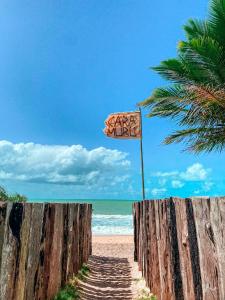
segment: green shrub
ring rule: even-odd
[[[84,280],[85,277],[88,276],[90,269],[86,264],[83,264],[81,269],[78,273],[77,278],[80,280]]]
[[[153,296],[142,296],[136,300],[157,300],[156,296],[152,295]]]
[[[84,263],[82,266],[81,271],[86,274],[87,274],[87,276],[90,271],[90,269],[88,265]]]
[[[79,294],[77,289],[78,288],[69,284],[67,285],[59,291],[59,293],[55,296],[54,300],[75,300],[79,299]]]
[[[3,201],[8,201],[8,195],[6,191],[3,187],[0,186],[0,200]]]
[[[70,279],[67,285],[61,289],[55,297],[54,300],[75,300],[80,299],[79,294],[78,287],[79,281],[80,281],[84,280],[86,276],[88,276],[90,269],[86,264],[83,264],[81,269],[80,270],[77,275]]]
[[[156,296],[147,291],[148,290],[143,289],[141,292],[141,293],[137,299],[135,300],[157,300]]]
[[[27,201],[27,197],[23,195],[16,193],[11,195],[7,193],[7,192],[4,188],[0,186],[0,201],[7,202],[25,202]]]
[[[23,195],[17,193],[9,196],[9,201],[16,202],[27,202],[27,197]]]

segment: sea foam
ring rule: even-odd
[[[93,214],[92,227],[93,234],[98,235],[129,235],[133,234],[133,224],[132,215],[111,215],[97,214]]]

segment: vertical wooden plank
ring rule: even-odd
[[[21,227],[18,246],[18,253],[16,258],[16,262],[17,268],[15,276],[15,281],[13,289],[13,299],[18,300],[24,299],[25,295],[26,276],[27,266],[27,260],[29,249],[29,242],[30,234],[31,220],[32,208],[32,204],[28,203],[26,203],[23,207],[23,214]],[[32,240],[35,240],[37,236],[35,235]]]
[[[188,237],[190,248],[190,254],[192,270],[195,298],[200,300],[203,299],[202,286],[202,282],[200,266],[199,250],[198,241],[197,235],[195,218],[193,209],[193,205],[191,199],[187,198],[185,202],[186,204],[187,221],[188,229]]]
[[[63,240],[63,226],[64,222],[63,217],[63,209],[62,204],[54,204],[54,214],[52,217],[51,221],[53,224],[53,233],[51,242],[51,246],[49,258],[50,262],[49,263],[49,277],[47,291],[47,299],[52,299],[55,294],[55,293],[61,286],[61,267]]]
[[[132,204],[133,220],[133,228],[134,236],[133,234],[134,240],[134,261],[137,262],[137,238],[138,234],[137,229],[137,218],[136,203],[134,203]]]
[[[79,260],[78,269],[80,269],[82,265],[83,259],[83,234],[84,236],[83,231],[83,226],[84,222],[83,218],[84,212],[84,204],[81,204],[80,206],[79,223]]]
[[[219,197],[221,198],[215,197],[217,198],[211,198],[210,201],[210,218],[215,244],[215,250],[216,250],[215,254],[217,259],[218,269],[217,268],[218,274],[215,274],[215,276],[218,276],[218,290],[219,298],[217,299],[221,300],[225,299],[225,244],[225,197]]]
[[[30,231],[28,245],[28,253],[26,265],[25,290],[25,294],[24,299],[27,300],[31,299],[35,299],[35,292],[38,287],[37,277],[39,264],[41,263],[40,256],[41,236],[42,232],[42,228],[44,208],[44,204],[40,204],[34,203],[36,204],[32,204],[32,211],[31,216]]]
[[[145,269],[147,263],[146,260],[146,238],[147,240],[146,233],[146,201],[142,201],[141,206],[142,204],[142,255],[142,275],[145,279],[146,278],[146,274]]]
[[[176,265],[172,264],[176,261],[174,261],[173,251],[174,251],[172,243],[172,236],[173,232],[171,226],[171,217],[169,209],[169,200],[161,200],[157,202],[158,206],[158,218],[156,218],[157,222],[156,222],[158,245],[159,260],[160,276],[160,284],[161,290],[159,299],[164,300],[175,300],[175,281],[176,279],[174,269]],[[182,297],[179,299],[183,299]]]
[[[142,202],[140,202],[140,206],[139,215],[140,219],[139,234],[139,250],[138,255],[139,259],[138,263],[139,267],[139,270],[143,272],[143,243],[142,245],[143,241],[143,207]]]
[[[13,300],[13,294],[15,289],[16,279],[18,268],[19,260],[18,260],[20,253],[20,233],[23,221],[23,203],[7,203],[7,210],[6,214],[4,236],[4,240],[2,248],[2,259],[1,270],[0,279],[1,277],[0,288],[2,299]]]
[[[1,273],[1,265],[2,255],[2,251],[4,240],[5,223],[6,217],[7,203],[5,202],[1,202],[0,200],[0,275]],[[1,277],[0,280],[1,282]]]
[[[180,259],[178,242],[177,231],[177,227],[176,214],[175,205],[172,197],[167,201],[168,205],[168,211],[169,215],[168,218],[169,230],[171,258],[171,262],[173,287],[176,300],[177,299],[184,299],[183,290],[181,271]]]
[[[218,260],[214,232],[213,232],[210,218],[210,214],[211,206],[210,199],[200,198],[202,199],[192,199],[193,208],[195,220],[199,253],[200,265],[202,284],[202,289],[203,299],[205,300],[220,299],[219,290],[218,273]]]
[[[185,200],[178,198],[173,198],[173,200],[175,207],[176,212],[177,230],[178,243],[179,251],[180,263],[182,278],[183,287],[184,299],[195,299],[195,291],[193,277],[193,271],[191,262],[190,241],[191,236],[190,235],[189,237],[187,216],[190,218],[193,217],[189,214],[188,216],[187,214],[186,207],[186,200]]]
[[[139,246],[140,240],[140,221],[141,223],[140,216],[140,202],[138,202],[136,206],[136,216],[137,222],[136,220],[137,236],[137,252],[138,264],[140,259],[139,255],[140,249],[139,251],[140,244]]]
[[[165,286],[164,279],[166,272],[165,265],[164,267],[163,252],[163,241],[162,232],[163,227],[162,224],[162,220],[161,215],[164,215],[164,212],[163,201],[159,200],[156,200],[155,203],[155,209],[157,217],[156,218],[156,234],[158,253],[159,269],[160,281],[160,285],[161,289],[159,294],[156,294],[157,298],[157,299],[162,300],[164,299],[162,298],[165,293]],[[160,214],[160,212],[162,209],[162,214]]]
[[[52,210],[54,209],[52,208],[51,208],[49,203],[45,203],[43,209],[43,218],[40,219],[41,231],[41,238],[40,243],[39,256],[38,254],[39,260],[38,267],[35,274],[34,285],[35,286],[34,291],[34,300],[48,299],[47,298],[47,290],[49,275],[49,261],[48,256],[50,252],[51,247],[51,243],[53,232],[51,219],[53,215]]]
[[[88,225],[88,207],[86,204],[84,207],[84,208],[83,225],[84,223],[83,240],[83,252],[84,256],[83,259],[83,263],[86,263],[88,258],[88,235],[87,231]]]
[[[63,233],[62,252],[62,256],[61,265],[62,263],[61,270],[62,274],[61,279],[61,284],[62,286],[65,285],[68,279],[68,263],[69,259],[71,262],[71,226],[70,221],[71,223],[71,217],[70,212],[71,214],[70,208],[70,204],[64,204],[63,207]]]
[[[73,230],[74,232],[72,244],[73,262],[73,273],[76,275],[79,269],[79,263],[80,257],[79,259],[80,252],[79,247],[80,231],[79,233],[80,228],[79,224],[80,214],[80,205],[76,204],[74,206],[74,213]]]
[[[74,215],[75,213],[74,204],[68,204],[68,228],[67,235],[68,233],[67,241],[68,245],[67,246],[67,253],[66,272],[66,280],[70,280],[68,279],[71,278],[74,273],[73,266],[73,259],[74,261],[73,255],[74,257],[73,249],[73,245],[74,227],[74,220],[75,216]]]
[[[92,253],[92,204],[89,204],[89,231],[88,229],[89,235],[89,255],[93,254]]]
[[[144,270],[146,281],[147,282],[149,282],[149,271],[150,267],[149,263],[150,257],[150,246],[151,248],[150,241],[149,224],[150,215],[149,214],[149,201],[145,200],[144,202],[145,210],[145,229],[144,227],[145,233],[145,247],[144,252],[145,260],[144,258],[145,263],[144,266]]]
[[[157,244],[158,239],[156,229],[156,218],[158,218],[158,216],[157,211],[158,213],[157,207],[158,201],[152,200],[153,201],[149,201],[149,229],[150,233],[149,240],[149,246],[148,244],[149,250],[149,264],[148,268],[149,276],[149,287],[152,293],[158,296],[159,299],[161,289],[160,282],[160,270],[159,263],[158,242]]]

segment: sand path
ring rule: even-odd
[[[88,264],[90,268],[90,273],[87,279],[80,284],[80,292],[82,300],[105,300],[109,299],[114,300],[128,300],[137,299],[140,291],[145,287],[145,283],[141,276],[141,274],[138,270],[137,263],[133,262],[133,236],[106,236],[102,237],[96,236],[93,239],[93,254],[90,258]]]

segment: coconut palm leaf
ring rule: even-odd
[[[201,38],[191,40],[190,42],[184,42],[180,43],[179,51],[181,52],[186,62],[186,63],[190,64],[194,68],[201,70],[202,77],[201,78],[201,82],[205,81],[207,84],[210,77],[210,83],[215,85],[219,84],[224,83],[225,79],[225,71],[224,67],[225,63],[225,48],[222,46],[215,40],[209,37],[199,37]]]
[[[139,104],[149,110],[148,117],[169,117],[175,120],[182,129],[169,136],[165,141],[165,144],[182,141],[187,143],[187,149],[196,152],[218,150],[222,150],[225,145],[225,0],[212,0],[208,19],[204,21],[193,20],[189,20],[184,28],[188,39],[179,43],[177,58],[170,59],[162,61],[159,66],[152,68],[164,78],[172,83],[169,87],[156,89],[149,98]]]
[[[173,82],[177,84],[184,84],[192,82],[193,84],[199,82],[201,82],[201,78],[205,77],[204,72],[205,74],[205,69],[200,67],[195,64],[191,64],[190,61],[187,64],[187,60],[180,54],[178,58],[176,59],[169,59],[161,62],[159,66],[151,68],[157,72],[165,79]]]
[[[190,19],[184,27],[183,27],[186,34],[187,40],[189,40],[189,41],[196,38],[200,38],[206,36],[206,37],[210,36],[214,36],[214,34],[211,27],[209,26],[208,21],[203,20],[205,21],[200,20]]]
[[[215,36],[220,43],[224,45],[225,43],[225,33],[224,29],[225,19],[225,0],[212,0],[209,12],[209,21],[208,19],[209,24],[213,31]]]
[[[203,128],[193,128],[181,130],[177,131],[166,138],[164,142],[165,144],[178,143],[182,141],[185,141],[187,145],[187,150],[190,150],[196,152],[206,151],[209,152],[216,149],[217,150],[221,151],[225,145],[225,128],[223,127],[211,128],[207,128],[201,127]]]

